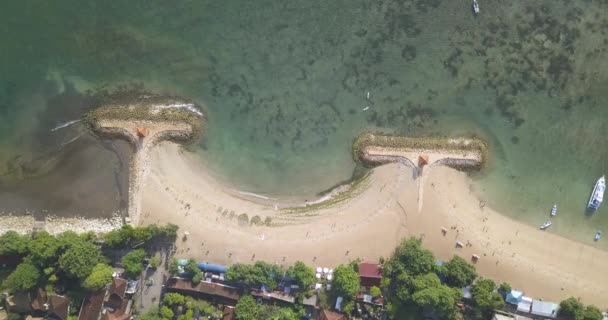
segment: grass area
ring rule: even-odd
[[[366,147],[378,147],[413,150],[444,150],[448,151],[453,150],[461,151],[478,152],[481,157],[480,163],[477,169],[484,167],[488,160],[489,154],[487,144],[482,140],[476,137],[460,137],[456,138],[450,137],[406,137],[382,134],[364,133],[356,138],[353,144],[353,156],[355,160],[360,162],[367,166],[374,166],[379,164],[364,158]],[[461,168],[456,169],[471,169],[469,165]]]

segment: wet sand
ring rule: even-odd
[[[587,245],[543,231],[508,218],[483,205],[471,189],[471,183],[465,174],[445,167],[434,167],[424,179],[424,204],[418,209],[418,184],[421,180],[415,180],[411,167],[399,163],[389,164],[376,168],[365,183],[363,191],[347,201],[309,211],[281,209],[285,203],[278,202],[261,204],[238,194],[211,177],[199,159],[170,143],[161,143],[158,147],[150,150],[150,173],[142,190],[141,223],[174,223],[180,226],[180,232],[189,231],[190,235],[184,240],[178,240],[178,257],[228,264],[261,260],[279,264],[289,264],[299,259],[312,265],[334,267],[357,257],[373,261],[382,256],[389,256],[400,241],[408,236],[424,236],[424,246],[433,251],[439,259],[446,260],[456,253],[469,260],[474,253],[480,256],[477,266],[480,275],[492,278],[498,282],[506,281],[516,288],[535,298],[558,301],[570,296],[580,297],[585,302],[607,307],[604,297],[608,295],[608,279],[603,275],[608,266],[608,253]],[[239,223],[238,217],[244,213],[249,220],[256,215],[261,222],[272,218],[271,226],[261,226]],[[456,241],[462,242],[466,247],[456,248]],[[445,236],[441,230],[442,226],[448,230]]]

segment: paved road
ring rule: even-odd
[[[158,306],[162,290],[163,280],[163,274],[167,274],[165,261],[168,261],[167,256],[168,253],[165,249],[157,252],[161,262],[159,266],[156,270],[149,268],[142,273],[142,280],[140,288],[141,289],[140,302],[140,312],[143,313],[150,309],[154,305]],[[152,281],[152,286],[147,284]]]

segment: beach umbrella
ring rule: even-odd
[[[333,276],[334,275],[330,274],[327,276],[327,280],[330,281],[332,280]]]
[[[429,164],[429,159],[428,155],[423,154],[419,156],[418,163],[420,167],[424,166]]]
[[[316,278],[319,279],[321,278],[321,274],[320,273],[316,273]]]
[[[333,269],[329,269],[328,273],[331,274],[333,273]]]
[[[325,267],[324,269],[323,267],[323,273],[328,273],[329,272],[329,268]]]
[[[185,236],[189,236],[190,235],[189,231],[185,231],[184,234]]]
[[[321,267],[317,267],[316,270],[317,273],[321,273],[322,272],[322,268]]]

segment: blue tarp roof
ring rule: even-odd
[[[521,302],[523,297],[523,293],[519,291],[513,290],[507,294],[505,301],[510,304],[516,305],[520,302]]]

